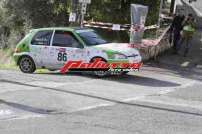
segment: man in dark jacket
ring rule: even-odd
[[[182,13],[179,12],[176,16],[175,16],[170,29],[171,35],[173,35],[173,40],[171,42],[173,41],[174,47],[174,53],[177,54],[179,49],[179,42],[181,38],[181,32],[183,28],[183,22],[185,18],[184,14],[183,16]]]

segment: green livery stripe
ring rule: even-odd
[[[107,62],[110,63],[128,63],[130,62],[126,59],[127,60],[119,60],[121,59],[117,60],[113,59],[108,59]]]

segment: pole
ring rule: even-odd
[[[84,18],[84,17],[86,13],[87,7],[87,3],[81,3],[81,18],[80,27],[83,28]]]
[[[78,13],[78,0],[71,0],[71,12],[76,14],[76,21],[75,22],[71,22],[71,24],[72,26],[80,24],[78,22],[79,11]]]
[[[80,27],[83,28],[84,18],[84,14],[82,12],[81,17]]]
[[[161,23],[161,16],[163,5],[164,1],[163,3],[164,0],[161,0],[160,3],[159,16],[158,22],[157,26],[160,27]]]
[[[174,13],[175,1],[177,0],[171,0],[170,13]]]

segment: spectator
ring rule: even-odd
[[[170,29],[170,34],[171,38],[170,39],[170,43],[174,42],[173,43],[174,45],[173,49],[174,47],[174,53],[177,54],[178,54],[179,48],[180,48],[179,46],[179,42],[181,38],[181,34],[180,34],[183,28],[183,22],[185,18],[185,17],[182,13],[182,11],[179,11],[177,15],[175,15],[175,16]]]
[[[186,57],[190,49],[191,45],[191,41],[193,37],[195,30],[195,20],[192,14],[189,14],[186,18],[184,22],[183,23],[183,30],[181,34],[182,36],[182,40],[181,38],[180,45],[181,45],[185,43],[185,46],[184,57]]]

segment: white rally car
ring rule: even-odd
[[[116,62],[141,63],[142,59],[138,50],[130,47],[128,43],[110,43],[105,40],[98,35],[94,30],[86,28],[71,28],[61,27],[59,28],[44,28],[31,30],[17,45],[14,55],[14,58],[21,71],[25,73],[34,73],[36,69],[45,68],[51,70],[58,70],[62,68],[67,61],[78,61],[76,60],[82,61],[86,63],[90,63],[96,58],[100,58],[107,63]],[[103,71],[96,71],[96,75],[99,75],[103,74]]]

